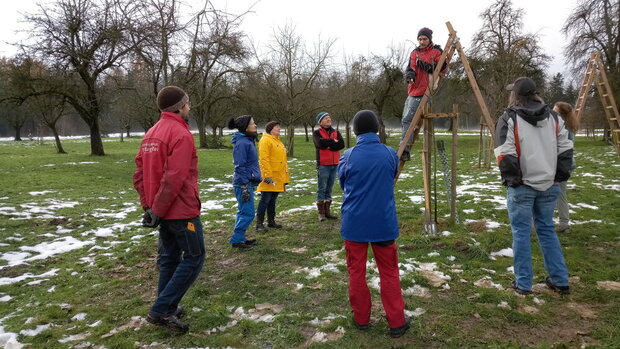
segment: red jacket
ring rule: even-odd
[[[340,157],[340,150],[344,148],[344,141],[339,131],[336,130],[331,127],[327,129],[323,127],[319,126],[319,128],[313,132],[313,141],[315,145],[317,165],[338,165]]]
[[[416,73],[416,77],[413,83],[408,84],[408,96],[419,97],[424,95],[429,83],[429,73],[421,68],[418,63],[418,60],[427,63],[437,64],[443,51],[438,45],[434,45],[431,43],[426,48],[422,49],[418,47],[411,52],[408,66],[406,70],[409,71],[413,70]],[[447,72],[447,64],[444,63],[443,72]]]
[[[134,186],[138,193],[143,207],[150,207],[156,215],[164,219],[185,219],[199,216],[201,204],[199,200],[197,162],[197,156],[193,137],[189,130],[189,125],[180,115],[169,112],[162,112],[160,120],[147,132],[143,139],[135,160],[137,168],[133,177]]]

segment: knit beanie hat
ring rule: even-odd
[[[316,119],[317,124],[320,124],[322,119],[327,116],[329,116],[329,113],[325,112],[319,112],[321,113],[317,114]]]
[[[265,125],[265,129],[266,133],[271,134],[271,132],[276,125],[280,125],[280,123],[276,121],[270,121]]]
[[[514,91],[517,96],[527,97],[536,94],[536,86],[535,82],[531,79],[527,77],[520,77],[515,80],[515,82],[506,86],[507,91]]]
[[[424,27],[419,30],[417,37],[421,36],[425,36],[429,38],[429,40],[432,40],[432,36],[433,32],[432,30],[426,27]]]
[[[189,98],[184,90],[176,86],[166,86],[160,90],[157,96],[157,105],[160,111],[171,112],[176,112],[180,110],[183,106],[189,102]]]
[[[238,129],[238,131],[244,133],[249,123],[252,118],[252,116],[248,115],[243,115],[235,118],[231,118],[228,122],[228,128],[231,129]]]
[[[379,126],[378,119],[374,112],[367,110],[361,110],[356,113],[353,119],[353,129],[356,136],[362,134],[371,132],[376,134],[379,130]]]

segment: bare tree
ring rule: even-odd
[[[576,83],[580,83],[585,72],[586,62],[592,52],[600,51],[608,74],[608,78],[617,104],[620,104],[620,5],[618,0],[581,0],[567,19],[562,29],[565,36],[570,40],[564,50],[568,62],[572,65]]]
[[[511,0],[497,0],[479,15],[483,20],[483,24],[480,30],[474,35],[472,48],[470,52],[472,69],[476,72],[478,82],[485,95],[491,113],[497,115],[505,107],[508,97],[505,91],[505,86],[520,76],[528,76],[537,82],[538,86],[544,86],[544,70],[549,59],[540,46],[537,33],[523,33],[523,9],[515,9]]]
[[[105,155],[101,138],[100,121],[101,104],[99,86],[100,78],[116,65],[120,64],[136,46],[144,41],[148,32],[141,27],[148,24],[139,16],[143,3],[138,0],[58,0],[48,5],[39,4],[38,12],[26,15],[26,21],[32,26],[31,39],[22,49],[54,67],[62,68],[66,73],[67,84],[58,92],[62,94],[88,125],[90,130],[91,155]]]
[[[296,33],[293,25],[287,24],[282,28],[278,28],[274,34],[274,43],[269,46],[266,57],[260,57],[259,53],[254,49],[255,58],[259,62],[258,69],[269,93],[272,97],[273,107],[277,115],[282,115],[283,121],[287,128],[286,139],[286,147],[290,156],[294,156],[294,129],[307,114],[311,108],[308,102],[322,70],[326,67],[330,58],[330,51],[335,41],[333,38],[323,42],[320,38],[311,50],[306,47],[301,36]]]
[[[240,66],[249,53],[243,43],[244,34],[238,29],[243,17],[247,12],[240,15],[233,15],[214,9],[209,1],[205,1],[203,9],[195,16],[194,31],[191,40],[191,50],[188,59],[188,64],[185,70],[185,80],[193,101],[193,110],[192,115],[197,122],[199,134],[200,147],[204,148],[208,147],[206,133],[206,129],[209,117],[216,105],[224,100],[233,98],[232,89],[225,87],[228,75],[241,73]]]

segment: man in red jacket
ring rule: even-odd
[[[147,321],[153,324],[165,326],[174,331],[184,333],[188,331],[189,326],[180,320],[182,309],[179,305],[181,299],[198,276],[204,262],[205,250],[200,213],[201,204],[199,198],[196,148],[188,123],[190,107],[189,97],[181,88],[174,86],[166,86],[157,94],[157,104],[161,112],[161,119],[145,134],[135,160],[137,167],[133,177],[134,186],[140,197],[141,204],[145,211],[143,225],[147,227],[155,228],[159,225],[159,241],[158,262],[160,270],[157,297],[147,317]]]
[[[337,168],[340,156],[340,150],[344,148],[344,141],[339,131],[332,128],[332,122],[330,114],[326,112],[322,112],[316,115],[317,124],[319,125],[318,129],[313,132],[313,139],[316,150],[317,172],[318,179],[317,192],[317,206],[319,214],[319,221],[323,221],[326,219],[337,219],[337,216],[333,216],[330,211],[332,200],[331,194],[337,174]]]
[[[429,84],[430,77],[433,73],[443,51],[439,45],[433,45],[432,38],[433,31],[425,27],[418,31],[418,38],[419,46],[411,52],[408,65],[405,74],[405,79],[408,84],[408,96],[405,103],[401,122],[402,126],[402,141],[410,125],[423,96]],[[401,161],[406,161],[410,160],[410,147],[407,147],[401,156]],[[447,72],[447,64],[442,65],[442,72]],[[414,140],[412,135],[410,141]]]

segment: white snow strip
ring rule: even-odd
[[[5,285],[7,285],[22,281],[31,278],[42,278],[49,277],[57,275],[57,271],[60,269],[56,268],[42,274],[36,275],[35,275],[31,273],[26,273],[22,275],[16,277],[10,278],[12,277],[6,277],[0,278],[0,286]]]
[[[32,191],[27,194],[34,196],[44,195],[50,193],[54,193],[57,191],[51,190],[45,190],[43,191]]]
[[[512,248],[505,248],[498,251],[494,252],[493,251],[490,255],[493,257],[510,257],[510,258],[514,257],[514,254]]]
[[[51,324],[47,324],[43,325],[38,325],[35,329],[23,330],[19,332],[20,335],[32,337],[33,336],[35,336],[48,329],[51,327]]]

